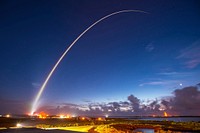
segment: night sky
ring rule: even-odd
[[[52,113],[59,113],[61,112],[81,114],[103,114],[107,113],[115,115],[138,114],[139,111],[147,114],[146,110],[152,114],[163,110],[164,109],[176,114],[184,114],[177,105],[183,105],[182,110],[190,109],[189,115],[199,115],[200,107],[196,107],[200,102],[200,92],[199,88],[200,76],[200,2],[192,0],[94,0],[0,0],[0,57],[1,61],[0,68],[0,113],[26,113],[30,111],[32,102],[49,72],[58,59],[75,38],[89,26],[102,17],[114,12],[127,9],[140,10],[147,12],[147,14],[132,12],[119,14],[111,17],[101,22],[86,33],[73,47],[60,64],[47,85],[40,100],[40,111],[46,111]],[[183,97],[188,97],[190,102],[182,100]]]

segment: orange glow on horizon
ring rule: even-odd
[[[66,117],[67,119],[70,118],[70,115],[67,115]]]
[[[40,112],[37,116],[42,119],[44,119],[48,116],[50,116],[44,112]]]
[[[168,117],[168,116],[167,112],[164,112],[164,116],[167,117]]]
[[[97,119],[100,121],[103,119],[100,117]]]
[[[62,119],[66,117],[63,115],[58,116]]]
[[[60,115],[58,116],[62,119],[66,118],[67,119],[71,118],[70,117],[70,115]]]

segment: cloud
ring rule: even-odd
[[[189,86],[191,87],[186,87],[182,89],[177,89],[174,91],[174,95],[175,95],[173,99],[171,100],[172,110],[182,115],[200,115],[200,92],[196,86]]]
[[[162,99],[161,102],[161,104],[166,108],[164,109],[168,110],[172,108],[171,104],[171,100]]]
[[[171,72],[165,72],[158,73],[156,74],[166,76],[175,77],[184,77],[191,76],[194,74],[190,72],[177,72],[173,71]]]
[[[178,84],[181,82],[177,80],[154,80],[156,81],[152,81],[139,84],[140,88],[141,86],[150,85],[163,85],[174,84]]]
[[[91,103],[92,101],[88,99],[82,99],[83,102],[87,103]]]
[[[180,89],[177,89],[173,91],[173,96],[167,96],[160,99],[149,100],[145,102],[141,99],[138,98],[132,94],[128,96],[127,95],[127,100],[121,101],[115,101],[107,103],[89,102],[83,104],[65,103],[58,103],[55,105],[48,105],[42,106],[37,110],[37,114],[38,113],[43,111],[50,114],[67,114],[74,115],[99,116],[106,115],[106,114],[114,116],[120,116],[141,115],[145,116],[154,115],[163,115],[164,110],[165,111],[169,114],[174,115],[200,115],[200,92],[198,83],[196,86],[191,86]],[[22,113],[26,113],[30,110],[28,110],[27,102],[16,100],[8,100],[0,98],[0,106],[1,108],[0,113],[11,113],[14,111],[19,114]]]
[[[79,105],[71,103],[62,103],[59,105],[64,106],[74,107],[74,108],[79,106]]]
[[[155,100],[149,104],[150,108],[154,110],[157,110],[158,111],[160,107],[159,103],[158,105],[158,100],[157,99]]]
[[[155,48],[151,42],[150,44],[146,45],[145,50],[148,52],[150,52],[154,50]]]
[[[121,105],[117,102],[112,102],[108,104],[111,104],[114,109],[119,109]]]
[[[197,67],[200,63],[200,59],[194,59],[187,61],[186,64],[188,68],[193,68]]]
[[[41,86],[39,83],[33,82],[32,85],[34,88],[40,88]]]
[[[199,40],[195,42],[190,46],[186,48],[181,50],[180,53],[176,58],[177,59],[185,60],[184,61],[184,63],[187,68],[194,68],[198,66],[199,66],[200,62],[200,51],[199,53],[200,49],[200,40]]]
[[[200,83],[198,83],[197,86],[200,87]]]
[[[150,85],[162,85],[167,84],[165,82],[161,81],[151,81],[153,82],[148,82],[140,84],[139,86]]]
[[[140,100],[136,97],[132,95],[130,95],[129,97],[128,95],[128,100],[129,100],[132,106],[133,110],[137,112],[138,111],[139,111],[140,104]]]

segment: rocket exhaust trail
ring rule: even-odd
[[[40,89],[38,93],[39,94],[37,94],[32,106],[31,113],[32,114],[36,111],[37,105],[39,100],[41,96],[43,91],[44,91],[46,84],[47,86],[48,81],[57,67],[64,57],[75,43],[89,30],[97,24],[105,19],[117,14],[128,12],[132,12],[147,13],[147,12],[139,10],[120,10],[122,11],[118,11],[107,15],[103,17],[91,25],[78,36],[70,45],[64,52],[54,66],[48,75],[46,79]]]

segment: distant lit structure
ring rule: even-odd
[[[22,124],[18,123],[16,125],[17,128],[22,128]]]
[[[102,121],[102,118],[100,117],[97,119],[100,121]]]
[[[90,117],[80,116],[76,118],[79,120],[86,121],[91,121],[91,118]]]
[[[85,120],[85,117],[82,117],[81,120]]]
[[[69,119],[70,117],[70,115],[59,115],[60,120],[61,119],[65,119],[63,118]]]
[[[48,117],[49,115],[44,112],[39,112],[41,113],[37,114],[38,118],[44,119]]]
[[[97,120],[100,121],[106,121],[106,119],[102,117],[98,117]]]
[[[60,116],[58,117],[62,119],[66,117],[64,115],[60,115]]]
[[[167,112],[164,112],[164,117],[168,117],[168,116]]]
[[[76,117],[75,113],[74,115],[73,113],[71,117]]]

